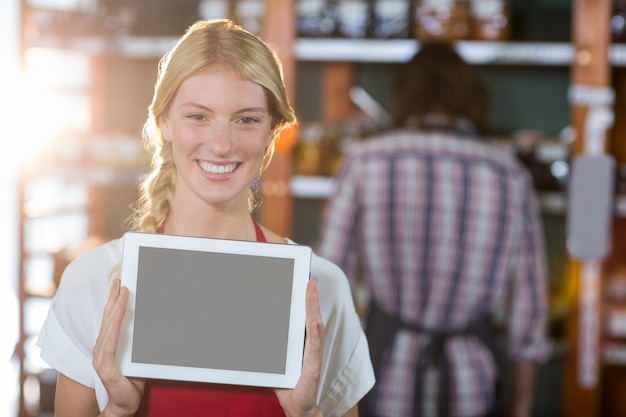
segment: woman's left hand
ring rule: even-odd
[[[307,283],[306,294],[306,334],[302,373],[294,389],[276,389],[276,395],[287,417],[317,417],[322,416],[321,410],[317,407],[317,396],[322,364],[322,354],[324,335],[324,327],[319,307],[317,286],[317,280],[313,278]]]

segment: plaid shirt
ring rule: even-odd
[[[479,141],[440,133],[425,133],[403,130],[385,134],[357,145],[348,152],[337,176],[338,188],[328,203],[324,214],[319,252],[339,265],[355,284],[360,278],[366,286],[372,299],[381,309],[411,323],[417,323],[426,328],[448,330],[459,329],[501,305],[507,305],[507,350],[509,357],[519,360],[542,360],[549,352],[545,332],[546,308],[546,271],[538,206],[530,177],[514,157]],[[457,337],[449,340],[445,348],[452,368],[450,410],[453,416],[481,416],[492,407],[494,400],[494,380],[498,372],[488,350],[475,338]],[[428,339],[427,335],[400,329],[390,355],[384,356],[384,369],[377,382],[375,414],[388,417],[413,415],[415,364]],[[436,414],[437,370],[430,369],[423,376],[423,415]]]

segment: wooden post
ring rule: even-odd
[[[345,119],[350,116],[353,112],[354,107],[350,99],[349,93],[354,81],[354,64],[347,62],[331,62],[324,65],[322,77],[322,117],[324,121],[335,121]]]
[[[570,259],[570,273],[569,278],[574,280],[578,299],[574,302],[566,324],[566,339],[568,350],[565,362],[563,386],[562,416],[567,417],[598,417],[601,409],[601,385],[602,367],[600,351],[601,347],[600,343],[601,329],[596,327],[592,335],[581,333],[581,310],[577,300],[584,296],[602,300],[602,278],[604,274],[604,268],[600,267],[598,285],[588,286],[582,278],[584,269],[583,264],[576,259]],[[609,87],[610,77],[608,54],[609,38],[610,32],[608,27],[612,5],[610,0],[574,0],[572,12],[572,40],[575,50],[575,55],[571,70],[571,82],[573,86]],[[581,336],[595,337],[596,355],[592,359],[596,361],[597,367],[596,383],[584,386],[580,382]],[[571,105],[571,123],[577,134],[572,150],[573,154],[581,153],[584,147],[585,120],[590,107],[585,103],[574,101]],[[601,311],[594,311],[594,317],[602,317]],[[602,302],[598,302],[597,308],[601,309]]]
[[[280,235],[288,237],[292,232],[293,205],[289,190],[289,180],[291,176],[291,137],[294,131],[287,131],[278,143],[272,162],[263,175],[262,186],[262,193],[263,201],[260,211],[260,222]],[[266,0],[266,11],[262,38],[275,49],[283,65],[283,74],[285,86],[291,103],[294,103],[295,93],[295,62],[292,49],[295,35],[295,19],[294,0]]]

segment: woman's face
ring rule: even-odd
[[[176,198],[181,198],[188,203],[195,201],[217,206],[227,204],[247,204],[250,183],[259,173],[265,151],[272,139],[271,117],[268,111],[268,102],[265,91],[260,85],[242,78],[233,72],[222,67],[211,67],[189,77],[180,86],[166,115],[160,118],[159,123],[165,140],[171,142],[174,160],[177,169]]]

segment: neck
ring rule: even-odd
[[[218,203],[209,203],[191,192],[185,187],[180,184],[176,188],[167,218],[163,226],[163,233],[179,235],[241,240],[257,240],[254,227],[247,203],[247,193],[242,193],[229,200]]]
[[[179,215],[173,210],[166,220],[162,231],[167,234],[215,238],[256,241],[256,233],[251,215],[247,211],[239,214],[230,213],[226,214],[204,214],[199,216]]]

